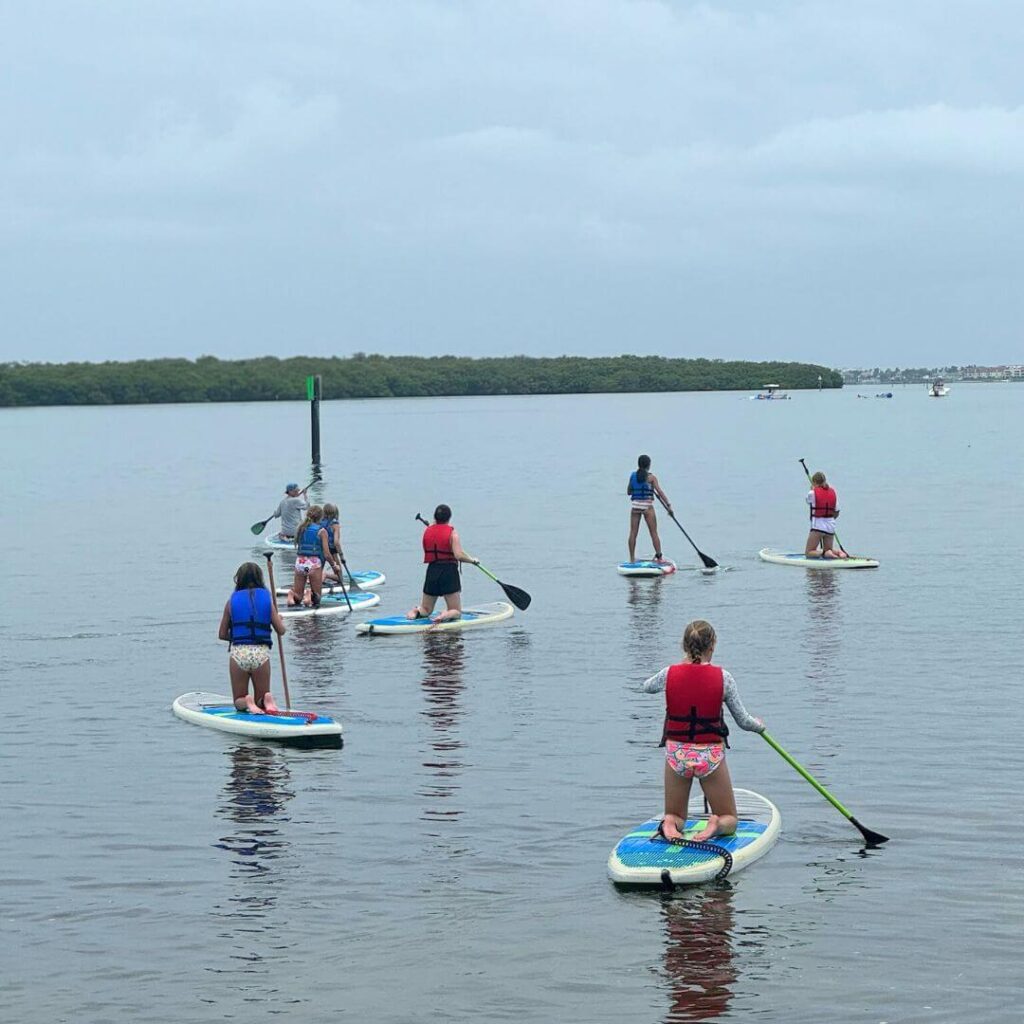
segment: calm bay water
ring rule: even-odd
[[[1021,588],[1015,539],[1002,528],[1024,505],[1018,438],[1024,425],[1024,386],[965,384],[940,401],[907,387],[890,400],[858,400],[854,392],[796,394],[792,402],[754,403],[735,393],[350,402],[323,406],[324,479],[314,496],[340,504],[350,566],[386,571],[380,614],[406,611],[422,583],[415,515],[448,501],[466,546],[504,579],[532,591],[534,605],[505,625],[460,636],[359,639],[344,617],[296,623],[285,640],[293,701],[344,720],[344,750],[297,752],[236,740],[178,722],[168,708],[179,692],[227,688],[226,653],[215,632],[236,566],[253,555],[249,524],[271,512],[286,481],[307,474],[308,412],[304,404],[0,411],[7,588],[0,634],[8,729],[0,746],[3,824],[0,834],[0,1003],[5,1021],[305,1021],[694,1021],[1015,1021],[1019,1019],[1022,858],[1007,823],[1021,809]],[[863,853],[856,832],[754,734],[737,733],[729,757],[735,782],[770,796],[783,812],[783,839],[766,859],[725,885],[665,897],[617,893],[604,875],[608,851],[626,829],[661,807],[660,698],[636,692],[643,678],[676,658],[682,625],[699,615],[719,630],[718,662],[733,671],[748,707],[869,826],[893,836],[888,847]],[[709,578],[688,570],[662,581],[624,581],[612,568],[626,554],[626,476],[645,450],[691,536],[730,571]],[[799,548],[806,534],[801,456],[828,473],[840,495],[845,546],[883,560],[878,572],[822,575],[758,562],[759,547]],[[666,553],[691,568],[696,560],[672,522],[661,516]],[[466,571],[468,601],[502,597],[482,574]]]

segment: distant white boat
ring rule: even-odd
[[[950,391],[949,387],[945,384],[941,378],[938,378],[928,386],[928,395],[931,397],[943,397],[948,395]]]
[[[792,397],[781,391],[781,386],[777,384],[764,384],[764,391],[750,397],[755,400],[788,400]]]

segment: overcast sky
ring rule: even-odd
[[[1008,2],[698,3],[625,0],[277,1],[0,2],[0,247],[0,358],[17,360],[372,352],[424,354],[613,354],[806,359],[837,366],[1023,362],[1024,8]]]

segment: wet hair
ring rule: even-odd
[[[648,473],[651,463],[650,456],[643,454],[638,457],[638,469],[636,473],[637,482],[642,483],[646,481],[648,477]]]
[[[325,503],[323,507],[323,518],[328,519],[337,519],[339,515],[339,510],[337,506],[332,503]]]
[[[450,520],[452,512],[449,506],[445,504],[439,504],[435,509],[433,518],[436,523],[441,524],[447,524]]]
[[[246,562],[241,564],[234,575],[235,589],[240,590],[257,588],[265,589],[264,577],[260,566],[253,562]]]
[[[303,532],[309,525],[320,522],[323,516],[323,510],[321,506],[317,505],[312,505],[307,509],[305,518],[297,529],[295,537],[295,544],[298,548]]]
[[[811,478],[812,485],[819,487],[823,487],[827,485],[827,480],[825,474],[820,471],[816,471]]]
[[[684,631],[682,642],[683,652],[695,663],[699,662],[711,651],[716,641],[716,633],[710,623],[704,620],[694,620],[687,625]]]

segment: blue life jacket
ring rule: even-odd
[[[630,493],[631,500],[638,501],[644,501],[653,500],[654,496],[654,491],[650,481],[650,473],[643,482],[639,482],[637,478],[637,470],[631,474],[629,481]]]
[[[322,557],[322,547],[318,536],[323,524],[318,522],[309,524],[298,538],[297,545],[297,555],[304,557]]]
[[[262,588],[235,590],[230,599],[230,616],[231,622],[230,639],[232,644],[272,646],[271,615],[273,605],[269,591]]]
[[[325,519],[321,521],[321,527],[327,530],[328,538],[328,546],[331,553],[336,555],[337,549],[335,542],[334,526],[339,524],[339,519]]]

